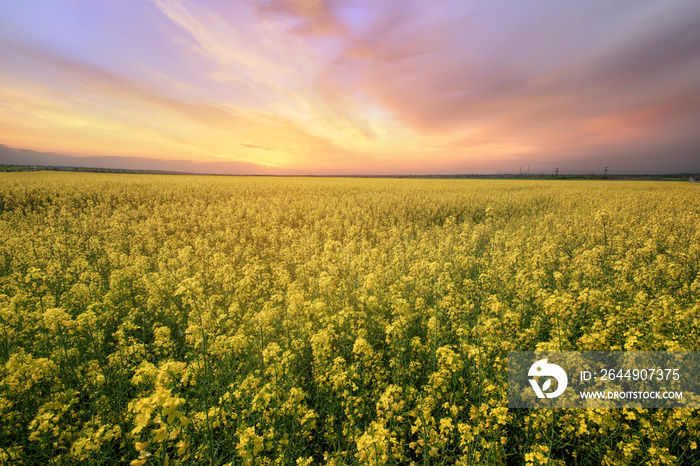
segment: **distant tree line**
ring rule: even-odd
[[[700,174],[687,173],[675,174],[605,174],[601,175],[595,174],[517,174],[500,173],[496,174],[465,174],[437,175],[309,175],[307,176],[336,177],[376,178],[402,178],[425,179],[533,179],[538,180],[547,179],[570,180],[638,180],[661,181],[689,181],[700,179]],[[141,174],[197,174],[197,173],[153,170],[114,168],[59,166],[0,164],[0,172],[62,171],[73,172],[116,173]],[[236,176],[232,174],[223,176]],[[205,175],[210,175],[205,173],[199,173]]]
[[[119,173],[142,174],[158,174],[177,173],[159,170],[126,169],[118,168],[81,167],[65,166],[52,166],[30,165],[0,164],[0,172],[22,172],[45,171],[87,172],[104,173]]]

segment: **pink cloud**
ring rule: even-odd
[[[291,21],[293,30],[297,33],[302,35],[323,36],[341,33],[345,31],[345,26],[339,21],[334,12],[334,2],[326,0],[269,0],[256,4],[259,12],[266,17]]]
[[[403,9],[389,2],[379,18],[358,37],[348,33],[344,57],[331,65],[331,76],[341,88],[349,83],[359,86],[418,132],[427,132],[437,138],[464,131],[461,144],[478,146],[486,141],[507,141],[514,145],[529,146],[542,152],[589,146],[592,138],[604,143],[634,147],[636,137],[643,132],[650,138],[663,138],[669,122],[678,120],[677,128],[694,118],[700,105],[691,96],[700,89],[700,60],[696,50],[700,39],[700,11],[697,7],[694,15],[678,13],[659,18],[654,15],[659,6],[649,6],[632,11],[596,5],[575,7],[552,3],[550,9],[512,11],[511,7],[494,3],[473,9],[425,8],[410,2]],[[593,121],[617,121],[604,136],[592,134]],[[672,103],[679,98],[688,100],[684,107]],[[678,136],[698,143],[688,134]]]

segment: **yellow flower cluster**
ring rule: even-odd
[[[700,203],[696,185],[655,182],[267,178],[20,173],[0,175],[0,464],[248,464],[615,465],[638,464],[669,465],[699,464],[700,413],[694,410],[508,410],[507,357],[510,350],[586,350],[697,351],[700,340]]]

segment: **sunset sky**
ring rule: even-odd
[[[67,161],[75,165],[259,174],[391,174],[516,173],[528,170],[532,173],[603,173],[656,173],[700,172],[700,1],[529,1],[213,0],[0,0],[0,163]]]

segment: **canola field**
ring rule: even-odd
[[[210,177],[36,172],[0,174],[0,464],[248,465],[628,465],[700,465],[700,412],[687,409],[508,409],[507,356],[511,350],[700,350],[700,196],[698,184],[668,182]]]

